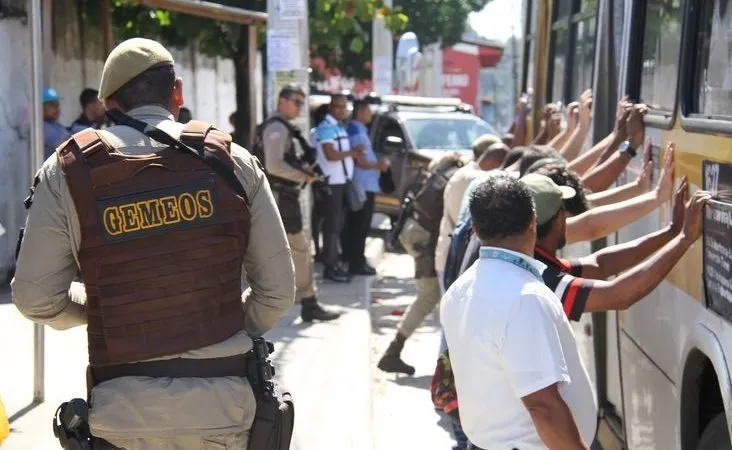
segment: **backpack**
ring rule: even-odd
[[[443,280],[446,291],[462,273],[479,258],[479,252],[480,246],[477,238],[472,231],[472,219],[469,217],[456,226],[451,236],[451,244],[449,250]],[[457,394],[454,376],[450,362],[449,350],[445,350],[439,355],[434,373],[430,390],[433,403],[435,407],[450,415],[459,416]]]
[[[469,216],[468,218],[456,226],[451,235],[451,242],[448,253],[443,278],[444,287],[446,291],[451,285],[461,274],[462,263],[472,235],[472,221]]]
[[[317,157],[316,149],[312,147],[308,141],[303,137],[301,131],[295,126],[280,116],[272,116],[256,126],[251,146],[250,153],[259,160],[263,167],[266,167],[265,160],[265,155],[263,139],[263,132],[265,127],[273,122],[278,122],[283,124],[289,132],[290,136],[298,141],[303,151],[303,160],[309,164],[315,164]]]
[[[443,195],[446,185],[451,177],[462,165],[455,165],[446,170],[433,172],[416,194],[413,203],[415,211],[419,214],[422,223],[434,233],[439,227],[439,223],[442,217],[444,204]]]

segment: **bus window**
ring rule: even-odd
[[[525,72],[526,76],[522,90],[523,92],[527,92],[527,88],[533,87],[534,79],[534,72],[536,53],[536,45],[535,40],[532,40],[527,43],[529,48],[528,55],[527,67]]]
[[[578,99],[583,91],[592,86],[595,51],[596,20],[594,17],[587,20],[573,24],[576,40],[573,50],[574,52],[574,58],[572,66],[572,88],[571,99]]]
[[[528,0],[526,7],[530,9],[525,9],[528,13],[528,19],[529,21],[527,29],[530,32],[526,33],[532,35],[536,34],[537,28],[538,4],[538,0]]]
[[[696,44],[695,48],[699,49],[695,66],[696,70],[695,98],[696,102],[692,112],[699,113],[708,116],[723,116],[732,117],[732,55],[730,51],[732,47],[732,5],[729,0],[708,0],[703,2],[700,12],[699,25]]]
[[[555,4],[553,9],[555,14],[554,16],[555,20],[568,17],[573,11],[573,6],[574,0],[556,0]]]
[[[592,87],[595,47],[597,0],[555,0],[552,29],[551,56],[547,101],[553,102],[558,101],[571,102],[579,98],[580,94],[585,90]]]
[[[620,73],[622,66],[623,33],[624,27],[624,21],[626,4],[626,0],[613,0],[613,10],[614,16],[613,20],[614,24],[614,37],[615,41],[614,44],[616,68],[616,72],[615,74],[618,80],[620,79]]]
[[[536,58],[537,19],[539,4],[538,0],[524,0],[524,11],[526,11],[525,25],[526,33],[524,37],[523,60],[524,60],[523,67],[521,87],[522,92],[527,92],[527,89],[534,86],[534,70]]]
[[[566,28],[558,28],[552,32],[553,62],[551,89],[548,99],[550,102],[563,101],[565,100],[563,93],[567,55],[566,52],[567,46],[568,32]]]
[[[597,10],[598,2],[597,0],[584,0],[582,1],[581,2],[581,12],[585,14],[585,12],[594,14]]]
[[[648,0],[646,8],[640,80],[640,100],[656,110],[673,111],[675,106],[682,23],[683,7],[684,0],[678,0],[671,2],[664,0]]]

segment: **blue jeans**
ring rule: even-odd
[[[453,436],[456,442],[456,446],[452,450],[466,450],[469,444],[469,440],[463,431],[460,425],[455,420],[451,419]]]

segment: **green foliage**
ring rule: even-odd
[[[144,36],[159,39],[167,45],[180,48],[195,42],[201,52],[210,56],[236,57],[244,53],[247,48],[240,48],[241,39],[246,27],[240,25],[210,20],[162,10],[152,10],[139,4],[134,0],[113,0],[112,20],[116,37],[121,40],[137,36]],[[308,0],[310,39],[315,56],[327,55],[334,64],[338,63],[344,41],[352,51],[359,52],[365,48],[369,38],[371,21],[377,13],[383,13],[392,32],[398,33],[404,29],[408,18],[397,8],[391,9],[385,8],[382,0]],[[101,20],[100,2],[96,0],[82,0],[88,20]],[[266,0],[251,0],[246,7],[252,11],[266,11]],[[216,0],[216,2],[229,6],[241,6],[241,0]],[[264,44],[265,32],[260,29],[259,38],[260,49]]]
[[[459,41],[464,30],[467,16],[470,12],[480,10],[489,0],[393,0],[395,6],[390,9],[385,7],[383,0],[308,0],[311,57],[323,57],[329,67],[339,67],[346,75],[364,78],[370,77],[370,72],[364,64],[371,61],[372,20],[378,15],[383,16],[388,29],[395,34],[408,30],[416,32],[423,45],[441,41],[444,46],[449,46]],[[240,57],[247,49],[241,47],[246,27],[160,10],[152,10],[139,4],[134,0],[113,0],[112,20],[116,38],[120,40],[137,36],[145,36],[159,39],[167,45],[178,48],[182,48],[194,42],[198,43],[198,50],[207,55],[234,58]],[[87,20],[101,21],[101,14],[99,0],[82,0]],[[266,11],[266,0],[251,0],[246,3],[249,10]],[[219,3],[229,6],[241,6],[241,0],[215,0]],[[258,40],[261,49],[264,45],[265,30],[260,29]]]
[[[466,21],[470,12],[481,10],[491,0],[394,0],[394,4],[400,6],[409,18],[408,31],[416,32],[421,44],[426,45],[441,41],[443,47],[449,47],[459,42],[466,28]]]
[[[459,42],[466,28],[466,22],[469,13],[483,8],[490,0],[393,0],[394,10],[407,17],[407,22],[390,23],[394,18],[386,18],[389,28],[412,32],[416,33],[422,45],[428,45],[440,41],[443,47],[449,47]],[[325,55],[329,66],[339,67],[345,75],[363,79],[370,78],[372,72],[363,62],[370,62],[372,58],[371,37],[372,31],[370,22],[357,34],[351,36],[342,42],[350,42],[350,45],[332,49],[316,48],[315,55]],[[364,43],[363,47],[351,41],[355,39],[362,39]]]

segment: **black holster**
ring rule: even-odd
[[[295,234],[303,231],[303,224],[301,207],[299,198],[301,190],[298,185],[272,177],[270,177],[270,185],[273,192],[284,227],[287,234]]]
[[[59,440],[61,447],[66,450],[119,450],[118,448],[101,439],[92,436],[89,429],[88,416],[89,406],[85,400],[76,398],[62,404],[58,407],[54,416],[53,425],[53,430],[54,434]]]
[[[105,381],[126,376],[136,376],[178,378],[188,378],[246,377],[252,388],[256,401],[255,416],[250,433],[248,449],[253,450],[289,450],[294,426],[294,405],[290,394],[286,392],[280,393],[276,390],[273,382],[274,368],[268,357],[274,349],[274,345],[261,338],[252,338],[253,344],[252,350],[246,354],[215,358],[209,360],[176,358],[168,360],[160,360],[95,367],[90,366],[87,371],[88,390]],[[91,436],[88,423],[89,404],[84,400],[78,398],[62,404],[57,410],[53,422],[54,435],[60,440],[62,448],[69,450],[114,450],[118,448],[101,439]]]
[[[274,374],[274,369],[268,357],[273,348],[272,344],[267,342],[262,338],[255,338],[252,352],[256,356],[251,360],[248,378],[256,398],[256,408],[254,421],[250,433],[248,449],[253,450],[289,450],[294,427],[294,405],[290,393],[286,392],[280,393],[276,391],[271,379]]]

